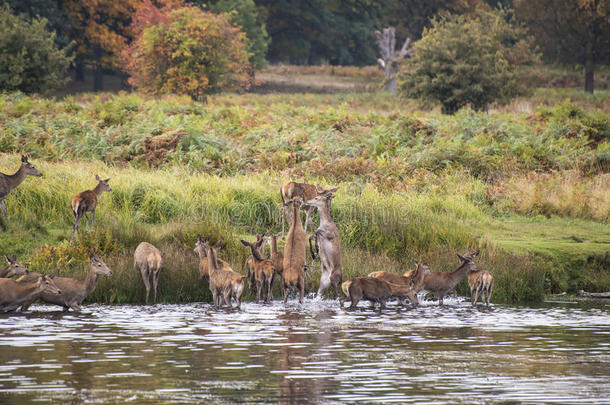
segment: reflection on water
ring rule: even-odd
[[[82,313],[58,313],[53,307],[38,306],[29,314],[0,315],[0,404],[50,403],[196,403],[350,403],[359,402],[408,403],[445,402],[606,403],[610,397],[610,307],[604,304],[553,304],[535,308],[499,306],[474,309],[465,301],[450,300],[444,308],[429,302],[413,310],[391,305],[382,313],[364,307],[352,312],[341,311],[335,302],[308,300],[303,305],[275,303],[271,305],[244,303],[242,311],[215,311],[207,304],[140,306],[87,306]]]

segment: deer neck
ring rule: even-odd
[[[324,223],[331,223],[333,222],[330,214],[330,203],[329,201],[325,203],[323,207],[318,210],[320,215],[320,221],[321,225]]]
[[[210,276],[218,270],[218,264],[216,254],[213,250],[214,249],[210,249],[207,256],[209,269],[208,270],[210,274]]]
[[[0,278],[5,278],[8,273],[10,269],[10,266],[8,266],[3,269],[0,269]]]
[[[294,228],[297,229],[302,228],[302,225],[298,213],[299,215],[299,209],[296,205],[296,203],[293,203],[293,213],[292,217],[293,223]]]
[[[94,189],[92,190],[98,198],[103,192],[104,191],[102,187],[102,183],[100,182],[98,182],[98,183]]]
[[[424,271],[420,270],[422,269],[417,269],[417,272],[414,277],[412,277],[413,286],[412,287],[413,290],[419,290],[423,284],[424,282],[425,276]]]
[[[29,299],[44,290],[44,286],[42,284],[38,284],[38,282],[32,282],[30,283],[16,283],[16,289],[20,291],[20,295]]]
[[[251,245],[250,246],[250,247],[252,255],[257,262],[261,262],[264,260],[260,253],[258,249]]]
[[[450,280],[452,284],[453,287],[465,276],[468,270],[468,267],[466,266],[466,262],[462,262],[461,266],[449,274]]]
[[[8,188],[7,193],[9,192],[21,184],[25,179],[27,175],[25,171],[25,168],[23,164],[20,167],[14,174],[10,175],[6,175],[7,182],[8,184]]]
[[[276,257],[278,254],[277,242],[276,238],[272,238],[271,241],[271,253],[272,257]]]
[[[390,283],[389,283],[392,294],[397,294],[395,293],[404,294],[408,293],[411,291],[411,287],[408,285],[401,285]]]
[[[86,278],[82,281],[86,294],[88,295],[94,291],[95,290],[99,275],[96,273],[92,265],[91,265],[87,273]]]

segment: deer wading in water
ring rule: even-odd
[[[480,296],[482,300],[488,307],[493,288],[493,277],[489,271],[480,269],[474,264],[473,260],[479,253],[479,251],[473,252],[469,246],[468,248],[468,253],[463,257],[468,258],[472,261],[471,265],[471,271],[468,276],[468,283],[470,288],[472,305],[475,306],[479,296]]]
[[[209,236],[202,241],[206,250],[206,256],[208,261],[209,275],[209,286],[213,296],[213,303],[216,308],[221,307],[221,299],[227,306],[231,307],[231,297],[233,297],[237,303],[237,308],[240,308],[245,285],[244,280],[247,277],[233,271],[223,270],[220,266],[217,259],[217,249],[221,247],[222,242],[218,241],[215,246],[208,246]]]
[[[309,240],[310,248],[312,256],[315,260],[316,252],[319,252],[321,264],[321,272],[320,285],[317,293],[318,297],[322,297],[325,291],[332,285],[335,293],[335,298],[340,299],[339,288],[342,282],[341,245],[338,229],[331,217],[330,212],[330,204],[338,187],[327,190],[321,190],[317,196],[305,202],[303,206],[307,208],[311,207],[315,207],[318,211],[320,215],[320,224],[315,233]],[[315,250],[312,246],[312,240],[315,240]]]
[[[153,298],[156,305],[158,281],[162,264],[162,259],[161,252],[153,245],[147,242],[141,242],[136,249],[134,253],[134,267],[140,271],[146,290],[146,297],[145,302],[147,305],[151,286],[150,279],[152,275]]]
[[[30,155],[26,154],[21,156],[21,165],[15,173],[11,175],[0,173],[0,208],[6,218],[8,218],[5,203],[4,201],[11,191],[20,185],[28,175],[36,177],[41,177],[42,175],[28,160]]]
[[[457,269],[451,272],[432,272],[425,277],[424,280],[423,289],[436,295],[439,299],[439,305],[443,305],[443,297],[449,292],[455,289],[456,285],[470,272],[473,271],[472,265],[473,265],[471,258],[458,255],[462,263]]]
[[[81,192],[74,196],[71,200],[71,206],[75,219],[72,232],[71,241],[73,240],[75,232],[78,230],[79,222],[84,214],[87,220],[87,227],[89,227],[89,217],[88,213],[92,212],[92,217],[93,227],[96,224],[95,215],[98,199],[103,192],[106,191],[110,192],[111,189],[108,183],[110,178],[103,180],[97,175],[95,177],[98,183],[94,189]]]
[[[18,282],[14,280],[6,278],[0,278],[0,311],[5,312],[10,312],[14,311],[26,302],[30,302],[36,300],[43,293],[61,296],[61,290],[55,284],[53,280],[53,276],[42,275],[38,274],[37,276],[33,277],[28,282]]]
[[[299,290],[299,302],[303,303],[305,283],[304,271],[306,256],[306,234],[302,226],[299,216],[299,212],[302,202],[300,198],[296,198],[285,203],[292,206],[292,223],[287,236],[284,251],[282,279],[282,286],[284,303],[287,302],[289,292],[295,290]]]

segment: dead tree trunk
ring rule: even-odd
[[[376,31],[375,33],[381,57],[377,61],[379,65],[385,72],[385,79],[386,89],[388,92],[395,93],[397,89],[396,82],[396,75],[403,59],[409,57],[414,51],[411,45],[411,39],[407,37],[401,49],[397,51],[395,48],[396,44],[395,31],[395,27],[387,27],[389,28],[384,28],[382,32]]]

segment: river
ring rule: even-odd
[[[146,404],[193,403],[497,403],[610,403],[610,305],[603,302],[549,303],[534,307],[497,305],[473,308],[463,299],[448,299],[442,308],[431,301],[412,309],[390,304],[385,311],[371,310],[365,302],[355,311],[340,310],[334,301],[307,299],[302,306],[294,299],[286,306],[277,301],[270,305],[245,303],[241,311],[215,310],[207,303],[177,305],[133,306],[85,305],[81,313],[61,313],[54,307],[35,305],[29,314],[0,314],[0,404],[117,403]]]

